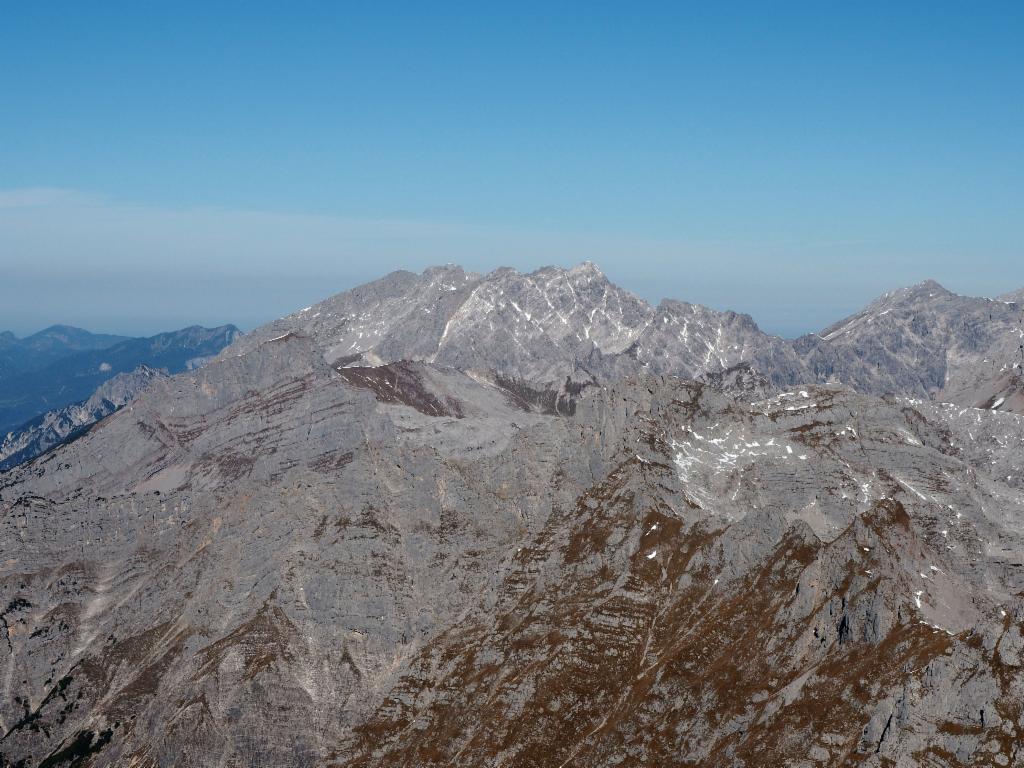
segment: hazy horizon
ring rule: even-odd
[[[194,315],[176,314],[158,316],[141,312],[134,316],[121,312],[107,316],[99,312],[46,320],[43,315],[26,314],[23,319],[0,324],[0,332],[11,331],[20,339],[55,325],[75,326],[95,333],[131,336],[148,336],[192,325],[215,326],[231,324],[246,332],[280,317],[367,282],[383,277],[387,272],[373,275],[331,278],[308,276],[283,285],[278,277],[249,278],[242,280],[250,286],[248,291],[239,291],[239,277],[224,275],[218,280],[207,280],[199,287],[179,286],[180,291],[198,290],[210,304],[216,304],[216,294],[233,285],[233,292],[247,295],[262,293],[274,299],[273,308],[262,314],[239,313],[235,318],[223,312],[201,311]],[[837,321],[856,312],[885,292],[935,278],[929,274],[902,284],[882,287],[873,294],[860,296],[859,301],[848,297],[832,307],[820,296],[804,305],[793,305],[774,314],[774,327],[745,307],[728,303],[729,285],[703,285],[703,293],[711,299],[702,301],[689,296],[657,295],[657,279],[634,281],[609,273],[600,262],[595,262],[612,282],[634,293],[655,306],[663,299],[673,299],[751,315],[762,330],[788,339],[820,331]],[[110,276],[104,286],[113,297],[131,296],[138,278]],[[1024,286],[1008,286],[985,292],[969,292],[938,279],[939,283],[955,293],[994,298]],[[541,264],[520,268],[506,263],[474,271],[485,273],[509,265],[526,273],[551,264]],[[338,285],[321,294],[313,293],[336,281]],[[416,273],[440,263],[409,268]],[[155,277],[149,289],[158,290]],[[788,325],[785,320],[786,309],[792,319]],[[553,265],[571,268],[572,262]],[[0,317],[7,317],[0,307]],[[166,283],[166,276],[158,281]]]

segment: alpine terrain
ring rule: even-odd
[[[241,334],[235,326],[228,325],[210,329],[194,326],[145,338],[137,338],[97,335],[68,326],[54,326],[20,341],[9,333],[0,334],[0,435],[20,430],[22,426],[48,412],[79,404],[91,397],[100,386],[117,375],[131,373],[141,366],[173,373],[200,366]]]
[[[451,266],[389,275],[239,336],[203,366],[168,377],[143,369],[82,407],[109,411],[87,429],[68,429],[0,476],[0,766],[322,766],[618,767],[623,766],[1018,766],[1024,763],[1024,312],[1020,292],[995,300],[957,296],[932,281],[894,291],[820,333],[789,340],[763,333],[749,316],[668,300],[653,307],[585,265],[476,275]],[[41,420],[22,447],[61,419],[78,424],[72,411]]]

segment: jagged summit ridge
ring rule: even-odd
[[[329,363],[346,360],[376,363],[405,359],[424,360],[466,369],[513,371],[537,380],[556,380],[575,359],[594,355],[615,355],[629,347],[650,322],[655,311],[647,302],[610,282],[596,266],[588,262],[569,269],[548,266],[527,274],[503,267],[483,276],[450,266],[427,269],[421,275],[400,271],[319,303],[255,331],[240,342],[240,350],[289,330],[299,330],[317,341]]]
[[[240,342],[236,352],[292,329],[310,336],[330,363],[373,365],[404,359],[426,361],[467,370],[517,375],[546,385],[557,383],[578,370],[610,380],[635,371],[691,377],[748,362],[779,386],[835,382],[873,393],[900,393],[972,404],[1017,362],[1022,329],[1020,308],[1014,304],[957,295],[931,280],[884,294],[863,310],[817,333],[789,341],[762,331],[750,316],[665,298],[656,307],[612,283],[595,264],[585,262],[572,268],[546,267],[525,274],[506,267],[481,276],[452,265],[428,269],[421,274],[398,272],[334,297],[268,325]]]

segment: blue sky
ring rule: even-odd
[[[993,296],[1024,284],[1024,3],[509,3],[108,3],[8,3],[0,16],[0,326],[22,334],[54,322],[70,322],[98,330],[145,333],[194,322],[253,325],[396,268],[455,262],[476,270],[596,261],[613,280],[654,301],[665,296],[749,312],[765,329],[789,335],[818,329],[893,287],[933,277],[955,291]]]

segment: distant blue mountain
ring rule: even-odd
[[[64,325],[54,325],[20,340],[11,331],[0,332],[0,380],[17,374],[39,369],[59,360],[77,353],[105,349],[128,340],[132,337],[104,334],[95,334],[76,327]]]
[[[207,358],[216,354],[241,334],[233,324],[210,329],[195,326],[146,338],[136,338],[98,335],[66,326],[54,326],[24,339],[17,339],[11,333],[0,334],[0,437],[46,412],[80,402],[90,397],[101,384],[119,374],[133,371],[142,365],[174,374],[200,364]]]

